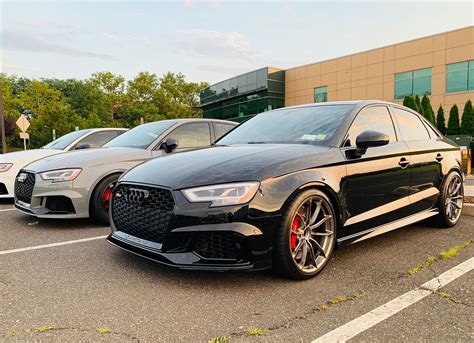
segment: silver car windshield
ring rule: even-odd
[[[76,140],[90,132],[92,130],[78,130],[80,131],[75,131],[62,136],[61,137],[42,147],[42,149],[48,149],[63,150],[65,149]]]
[[[316,106],[284,109],[266,112],[259,114],[253,118],[245,122],[218,141],[217,145],[246,144],[284,143],[328,145],[335,132],[342,122],[346,115],[353,107],[353,105],[325,105],[323,106]]]
[[[146,149],[160,136],[170,127],[176,123],[172,121],[160,121],[141,125],[134,128],[126,132],[104,145],[104,147],[126,147],[133,148]]]

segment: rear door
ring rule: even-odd
[[[439,190],[442,180],[442,164],[444,158],[442,148],[443,142],[438,141],[436,137],[431,137],[429,131],[421,118],[416,114],[393,105],[392,110],[400,131],[401,137],[407,145],[410,152],[410,164],[409,169],[411,173],[411,177],[409,190],[410,200],[412,204],[410,212],[415,213],[432,208],[436,204],[439,194]]]
[[[392,118],[387,106],[377,105],[364,108],[360,111],[349,129],[343,149],[347,163],[347,176],[342,185],[343,195],[347,218],[342,236],[347,236],[342,239],[348,239],[362,231],[371,229],[405,216],[409,204],[408,193],[410,174],[408,167],[409,161],[408,149],[404,142],[399,141]],[[356,158],[352,157],[351,152],[356,148],[355,141],[357,136],[365,130],[377,131],[387,134],[391,140],[388,145],[368,149],[362,157]]]

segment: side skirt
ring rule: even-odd
[[[355,243],[394,230],[423,220],[438,214],[440,212],[436,209],[432,209],[430,210],[424,211],[389,223],[381,225],[377,227],[373,228],[360,232],[341,238],[337,240],[338,244],[342,244]]]

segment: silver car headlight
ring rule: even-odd
[[[67,181],[71,181],[77,178],[77,176],[81,173],[82,169],[78,168],[73,168],[75,169],[68,169],[54,170],[41,173],[40,174],[41,178],[46,181],[59,182]]]
[[[185,189],[186,190],[181,190],[189,202],[211,202],[211,207],[235,205],[247,203],[254,197],[259,187],[259,182],[244,182],[240,183],[224,184]]]
[[[12,163],[0,163],[0,172],[5,172],[9,170],[13,165]]]

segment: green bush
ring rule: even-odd
[[[437,127],[440,132],[444,135],[446,134],[446,125],[443,107],[440,105],[437,113],[436,124]]]
[[[461,134],[468,135],[474,135],[474,113],[471,100],[468,100],[465,104],[462,117],[461,128]]]
[[[459,116],[458,109],[457,105],[453,105],[451,108],[448,122],[447,133],[449,135],[459,135],[460,133],[460,129]]]
[[[430,101],[429,97],[426,95],[424,95],[421,101],[421,108],[423,109],[423,113],[426,119],[434,125],[436,125],[435,115],[432,107]]]

